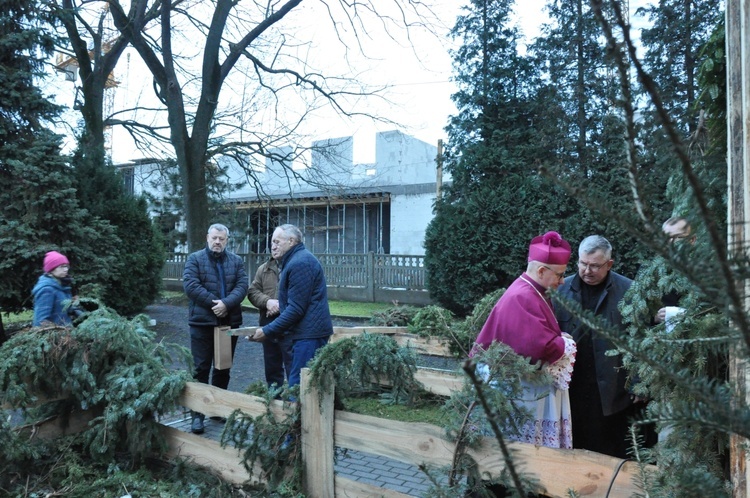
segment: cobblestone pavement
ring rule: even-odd
[[[357,451],[336,449],[335,474],[357,481],[414,496],[425,496],[430,484],[425,475],[415,466],[398,461]],[[262,353],[262,345],[240,340],[236,349],[228,390],[242,392],[251,384],[264,379]],[[146,314],[156,321],[157,340],[163,340],[168,343],[177,344],[189,348],[189,337],[187,321],[187,311],[184,306],[164,305],[151,305],[146,310]],[[168,419],[165,424],[180,430],[189,431],[191,421],[188,413],[182,413]],[[204,436],[218,441],[223,429],[223,423],[206,418]],[[255,326],[258,322],[257,312],[248,311],[243,314],[243,326]],[[362,324],[358,320],[336,318],[333,324],[337,326],[357,326]]]

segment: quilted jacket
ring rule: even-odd
[[[248,279],[245,269],[244,261],[237,255],[226,250],[217,256],[210,249],[206,248],[189,255],[186,262],[183,277],[183,287],[187,296],[190,300],[188,324],[192,326],[206,326],[229,325],[233,327],[239,327],[242,323],[242,315],[241,304],[247,294],[248,286]],[[211,309],[214,305],[212,300],[223,300],[229,311],[228,317],[218,319]],[[217,262],[222,262],[224,274],[225,297],[221,299],[221,289]]]
[[[306,249],[303,243],[297,243],[282,258],[279,279],[278,295],[280,314],[269,324],[263,327],[264,334],[272,338],[278,338],[286,332],[290,335],[292,340],[325,338],[333,334],[333,327],[327,297],[327,288],[323,268],[315,256]]]

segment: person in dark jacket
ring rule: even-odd
[[[257,328],[252,340],[261,342],[268,339],[279,339],[287,333],[292,342],[292,365],[289,374],[289,386],[300,384],[300,372],[315,355],[318,349],[326,345],[333,332],[333,327],[327,297],[327,288],[323,269],[316,257],[305,248],[300,230],[294,225],[284,224],[275,229],[272,238],[272,256],[281,263],[278,294],[280,313],[270,324]]]
[[[259,323],[260,327],[267,325],[279,314],[278,287],[279,279],[279,266],[277,260],[271,257],[268,261],[262,264],[257,270],[254,278],[250,285],[248,293],[248,299],[259,311]],[[286,336],[276,339],[269,339],[262,342],[264,361],[265,378],[269,387],[273,386],[280,387],[284,384],[285,376],[288,378],[292,362],[292,345],[290,340]]]
[[[198,382],[209,384],[209,378],[213,386],[226,389],[230,379],[230,369],[213,369],[214,349],[214,327],[219,326],[229,326],[237,329],[242,323],[242,315],[241,304],[247,294],[248,282],[244,261],[239,256],[226,250],[229,236],[229,228],[220,224],[212,224],[207,233],[207,247],[188,256],[183,275],[183,286],[189,301],[189,325],[194,366],[194,379]],[[192,432],[199,434],[204,432],[204,415],[194,411],[191,427]],[[237,337],[232,337],[232,358],[236,347]]]
[[[611,342],[593,330],[581,324],[578,318],[559,305],[556,313],[561,330],[572,335],[577,345],[576,361],[569,390],[574,448],[585,449],[625,459],[630,446],[628,434],[630,421],[643,407],[641,403],[634,403],[634,399],[627,387],[628,373],[622,366],[621,355],[608,355],[607,351],[615,349]],[[632,280],[612,271],[613,262],[611,244],[603,236],[593,235],[584,239],[579,246],[578,274],[567,277],[559,290],[560,297],[570,299],[580,304],[583,310],[588,310],[601,317],[613,327],[623,329],[622,319],[618,306],[624,295],[632,284]]]
[[[71,280],[68,275],[70,266],[68,258],[64,255],[56,251],[51,251],[46,253],[43,264],[43,273],[39,278],[32,291],[34,305],[33,326],[47,326],[51,325],[66,326],[72,326],[72,321],[69,311],[72,299]]]

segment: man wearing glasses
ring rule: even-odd
[[[629,446],[628,433],[630,418],[637,412],[631,394],[626,387],[628,372],[622,368],[621,355],[608,355],[607,351],[615,349],[613,344],[602,335],[582,324],[580,319],[558,304],[556,313],[561,329],[571,334],[577,344],[577,355],[569,392],[570,398],[574,448],[585,449],[626,459]],[[612,246],[606,238],[598,235],[590,235],[579,244],[578,272],[566,278],[559,290],[561,300],[567,299],[577,302],[584,311],[592,312],[603,319],[612,327],[624,329],[618,305],[633,281],[613,271]]]

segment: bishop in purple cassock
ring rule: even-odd
[[[551,231],[532,239],[529,249],[527,269],[508,288],[494,307],[475,342],[471,356],[482,350],[488,349],[493,342],[505,343],[521,356],[528,357],[532,363],[540,362],[550,372],[555,380],[551,386],[541,386],[524,383],[525,397],[521,401],[535,416],[534,421],[526,424],[517,440],[534,444],[558,448],[572,448],[572,439],[569,402],[567,390],[575,356],[575,344],[570,336],[561,331],[546,291],[550,288],[556,289],[563,281],[565,272],[571,253],[570,245],[556,232]]]

